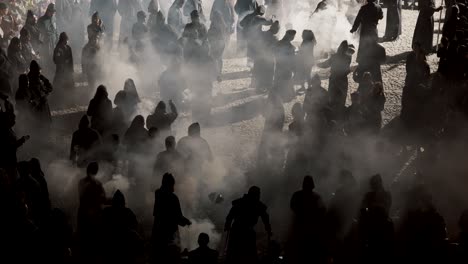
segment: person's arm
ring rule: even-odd
[[[331,67],[331,58],[332,60],[331,56],[330,58],[323,62],[317,64],[318,67],[321,68],[327,68]]]
[[[362,9],[360,9],[357,16],[355,20],[352,28],[350,32],[353,33],[355,33],[359,27],[361,23],[362,17]]]

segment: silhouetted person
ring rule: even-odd
[[[106,44],[112,48],[113,37],[114,33],[114,19],[117,9],[117,0],[91,0],[89,11],[90,16],[95,12],[99,12],[100,16],[105,27],[106,35],[105,34],[106,40]]]
[[[96,85],[98,78],[100,78],[102,71],[102,64],[101,47],[97,38],[90,38],[82,50],[81,59],[82,72],[88,84],[88,87],[94,89]]]
[[[138,223],[135,215],[131,209],[127,208],[125,198],[121,191],[117,190],[114,194],[111,202],[111,206],[104,209],[102,213],[104,244],[104,259],[105,263],[134,263],[137,256],[141,253],[143,244],[142,240],[137,232]]]
[[[363,115],[365,122],[363,129],[365,129],[372,134],[378,134],[382,125],[382,113],[386,100],[383,87],[381,83],[377,82],[373,86],[371,90],[365,95],[364,95],[361,103],[362,107]]]
[[[102,219],[102,207],[106,201],[105,191],[104,190],[101,182],[95,178],[99,169],[98,163],[92,161],[87,168],[86,177],[80,180],[78,185],[79,201],[79,206],[77,220],[77,229],[79,238],[80,252],[80,256],[83,261],[90,261],[98,257],[100,249],[99,250]]]
[[[275,51],[276,69],[275,67],[274,83],[273,87],[274,91],[280,95],[284,102],[288,102],[295,97],[294,86],[292,80],[295,69],[295,49],[296,49],[292,43],[294,39],[296,34],[296,30],[287,30],[284,37],[279,41]]]
[[[183,35],[184,35],[186,31],[193,31],[197,32],[197,38],[202,41],[206,40],[207,35],[207,31],[206,27],[200,20],[200,15],[199,11],[195,10],[194,10],[190,12],[191,23],[189,23],[185,26]]]
[[[210,53],[211,57],[215,60],[219,79],[222,74],[223,64],[223,56],[224,50],[227,44],[226,42],[226,38],[228,35],[225,22],[220,12],[215,11],[212,15],[210,27],[207,33],[207,38],[210,45]]]
[[[48,6],[46,11],[44,15],[38,19],[37,23],[41,36],[42,41],[41,46],[40,54],[42,59],[41,63],[47,68],[52,67],[53,63],[52,59],[55,47],[57,43],[58,38],[58,34],[56,25],[55,21],[53,17],[56,12],[55,5],[52,3],[48,5]]]
[[[376,208],[378,207],[383,208],[387,216],[388,216],[392,203],[392,198],[390,193],[384,189],[382,178],[378,173],[370,178],[370,191],[366,193],[362,202],[361,206],[361,210],[365,210],[367,208]]]
[[[86,167],[90,161],[95,161],[97,157],[97,153],[101,140],[98,132],[91,128],[90,129],[88,117],[85,114],[81,119],[79,125],[78,130],[74,132],[72,137],[70,151],[70,160],[74,163],[79,167]]]
[[[180,44],[178,43],[179,35],[180,33],[176,31],[173,27],[165,22],[165,18],[164,14],[159,10],[156,15],[156,20],[154,26],[150,29],[151,37],[151,41],[154,47],[161,57],[163,64],[167,64],[175,57],[180,56]],[[184,27],[185,25],[181,26]]]
[[[294,179],[298,176],[302,176],[307,168],[306,150],[304,147],[304,134],[306,129],[305,124],[305,113],[301,104],[299,103],[295,103],[292,108],[291,113],[292,113],[293,121],[289,124],[288,129],[288,150],[286,162],[285,167],[285,172],[288,177]]]
[[[37,246],[41,249],[41,253],[44,257],[42,261],[53,264],[68,263],[72,260],[71,250],[73,245],[73,229],[67,218],[66,214],[61,209],[54,208],[50,213],[43,225],[39,230],[43,242]]]
[[[257,54],[254,67],[256,70],[251,73],[254,74],[255,86],[256,90],[260,92],[266,92],[271,90],[273,86],[275,67],[275,49],[278,43],[278,39],[277,35],[280,29],[280,25],[279,21],[275,21],[267,31],[261,32],[260,36],[256,36],[261,38],[259,41],[259,47],[256,51],[260,54]]]
[[[183,30],[185,26],[183,18],[184,16],[182,12],[182,8],[184,5],[185,1],[183,0],[175,0],[169,9],[168,13],[167,24],[173,28],[177,33],[179,35],[181,35]]]
[[[401,0],[387,0],[385,1],[385,5],[387,8],[386,19],[386,23],[385,34],[383,38],[386,41],[393,41],[397,39],[402,32],[401,11]]]
[[[166,112],[166,105],[164,101],[160,101],[157,105],[153,114],[149,115],[146,120],[146,125],[148,129],[154,127],[158,128],[159,131],[164,137],[172,134],[171,126],[173,122],[177,119],[178,115],[177,109],[174,103],[169,99],[169,105],[171,112]]]
[[[303,182],[302,190],[295,192],[292,197],[290,203],[290,207],[294,214],[293,231],[293,237],[291,243],[291,255],[292,263],[324,263],[326,258],[324,244],[324,230],[326,207],[320,195],[313,191],[315,185],[312,176],[305,176]]]
[[[34,110],[33,114],[35,127],[38,128],[48,129],[52,121],[50,109],[47,98],[53,90],[53,88],[51,84],[47,78],[41,74],[41,68],[36,61],[32,61],[30,65],[30,70],[28,74],[29,88],[31,95],[30,101],[32,105]]]
[[[174,193],[175,180],[172,174],[167,173],[163,175],[161,187],[155,192],[155,200],[153,213],[154,219],[152,236],[153,250],[152,252],[154,261],[158,263],[176,263],[180,257],[178,251],[178,246],[174,243],[178,236],[178,226],[184,226],[191,225],[191,222],[182,213],[178,197]]]
[[[372,81],[382,83],[381,65],[385,62],[386,58],[386,51],[384,47],[377,43],[373,43],[368,45],[366,52],[368,55],[367,59],[360,61],[358,66],[353,75],[354,80],[359,83],[363,73],[367,72],[371,73]]]
[[[140,99],[134,82],[133,79],[127,79],[124,84],[124,86],[123,90],[119,91],[116,95],[114,102],[114,104],[122,110],[125,118],[127,120],[129,120],[134,113],[138,104],[140,101]]]
[[[127,147],[127,152],[134,154],[140,153],[143,148],[147,142],[149,138],[148,130],[145,128],[145,124],[143,116],[137,115],[133,120],[130,126],[126,132],[124,138],[124,143]]]
[[[177,149],[184,159],[186,168],[185,167],[186,173],[193,175],[197,175],[201,176],[202,170],[205,163],[213,161],[213,155],[210,147],[208,143],[205,139],[201,137],[201,131],[199,123],[192,123],[188,128],[188,135],[180,139],[177,145]]]
[[[262,219],[266,231],[269,237],[272,235],[271,228],[267,211],[267,206],[260,201],[260,187],[252,186],[244,196],[232,202],[232,207],[226,218],[225,231],[229,232],[229,238],[226,259],[226,263],[255,263],[258,261],[257,252],[255,227],[259,217]]]
[[[105,134],[109,128],[110,123],[112,114],[112,102],[108,99],[108,95],[106,87],[104,85],[100,85],[97,89],[95,94],[93,98],[90,102],[88,106],[87,115],[91,117],[91,128],[92,128],[99,132],[102,137]]]
[[[142,52],[144,49],[144,42],[146,38],[147,40],[149,30],[147,26],[146,25],[146,20],[147,14],[143,11],[138,11],[137,14],[137,22],[133,25],[132,30],[132,37],[135,42],[135,50],[138,52]]]
[[[199,247],[193,251],[189,252],[188,259],[188,263],[191,264],[214,264],[218,263],[218,252],[208,247],[209,242],[209,238],[208,234],[204,233],[200,233],[198,239],[198,243]]]
[[[36,223],[39,227],[44,223],[50,213],[51,205],[49,197],[48,185],[43,171],[42,170],[40,161],[36,158],[32,158],[29,162],[30,173],[32,178],[39,184],[40,192],[38,195],[38,199],[35,202],[37,210]]]
[[[31,37],[31,44],[35,51],[39,51],[40,49],[40,45],[42,44],[41,37],[41,32],[38,26],[36,17],[35,17],[34,13],[30,10],[28,10],[26,20],[23,29],[26,29],[29,33]]]
[[[100,18],[99,12],[95,11],[91,18],[91,22],[92,23],[87,26],[87,32],[88,40],[93,39],[97,39],[99,43],[100,42],[104,33],[104,27],[105,25]]]
[[[74,72],[73,56],[71,48],[68,44],[69,39],[66,33],[62,32],[60,35],[59,40],[55,48],[54,53],[53,59],[56,66],[56,70],[54,78],[54,87],[62,92],[69,91],[74,88],[74,80],[73,76]]]
[[[402,98],[401,118],[405,126],[409,128],[417,128],[420,123],[419,119],[422,113],[421,108],[424,102],[424,92],[427,88],[429,84],[430,72],[430,68],[426,60],[426,54],[419,43],[415,43],[413,46],[413,51],[407,56],[406,63],[406,71],[405,86],[403,87]]]
[[[435,7],[435,0],[422,0],[418,2],[419,13],[414,32],[412,43],[420,43],[422,50],[427,54],[432,53],[433,49],[434,22],[433,14],[442,10],[444,6]]]
[[[378,31],[377,29],[378,21],[383,18],[383,12],[380,6],[373,0],[369,0],[367,4],[361,7],[352,27],[351,32],[352,33],[356,32],[360,27],[360,36],[359,47],[356,61],[359,63],[363,62],[369,58],[368,47],[377,42],[378,40]]]
[[[314,53],[314,49],[317,43],[314,33],[310,30],[304,30],[302,33],[302,42],[299,48],[297,56],[297,62],[295,74],[295,80],[301,85],[302,89],[305,89],[305,82],[310,86],[310,81],[312,68],[315,64]]]
[[[184,161],[181,154],[176,150],[176,144],[174,136],[168,136],[165,140],[165,144],[166,150],[159,153],[157,155],[156,161],[154,167],[154,174],[157,175],[168,172],[175,175],[183,175],[184,171]]]
[[[337,49],[337,53],[333,55],[326,61],[320,64],[319,63],[319,67],[325,68],[330,67],[331,71],[329,81],[329,98],[330,104],[338,113],[342,113],[344,110],[344,108],[348,91],[348,80],[347,76],[350,72],[350,68],[352,53],[350,46],[347,41],[343,41]]]

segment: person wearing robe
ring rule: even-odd
[[[81,58],[82,72],[86,79],[88,83],[88,87],[92,88],[96,87],[97,81],[101,74],[101,57],[100,53],[101,49],[99,42],[97,38],[88,39],[88,43],[83,47]]]
[[[139,102],[140,104],[140,99],[134,82],[133,79],[127,79],[124,84],[124,86],[123,90],[119,91],[116,95],[114,102],[114,104],[118,106],[123,112],[124,116],[126,120],[129,120],[134,113],[138,104]]]
[[[176,107],[172,100],[169,100],[169,105],[171,112],[166,112],[166,105],[164,101],[160,101],[157,105],[153,114],[148,115],[146,122],[147,128],[155,127],[158,128],[159,132],[163,137],[168,136],[172,134],[171,126],[177,118],[178,116],[177,108]]]
[[[170,26],[176,31],[178,35],[181,35],[185,26],[183,13],[182,12],[182,7],[184,6],[185,0],[175,0],[174,2],[169,9],[168,13],[167,24]]]
[[[372,80],[374,82],[382,82],[382,78],[381,65],[385,62],[386,58],[386,51],[384,47],[376,42],[369,45],[366,52],[368,56],[366,60],[360,61],[357,68],[353,74],[353,79],[359,83],[363,73],[368,72],[371,74]]]
[[[101,84],[97,89],[93,99],[90,100],[87,111],[87,115],[91,117],[91,128],[92,128],[99,132],[101,136],[105,135],[109,128],[112,115],[112,102],[108,99],[108,95],[106,87]]]
[[[249,14],[253,13],[258,7],[259,6],[256,0],[237,0],[234,6],[234,9],[238,17],[237,30],[237,45],[238,51],[243,51],[246,47],[246,36],[244,35],[244,31],[241,29],[243,28],[240,24],[241,21]]]
[[[176,105],[180,107],[183,103],[183,91],[187,88],[187,84],[185,79],[182,74],[182,63],[180,58],[174,57],[171,61],[167,69],[162,73],[158,82],[158,87],[159,85],[161,99],[164,101],[172,100]]]
[[[173,57],[178,57],[177,50],[179,49],[179,45],[178,41],[179,37],[178,32],[171,26],[165,23],[165,19],[164,14],[159,10],[156,16],[156,23],[152,29],[151,33],[152,37],[151,41],[154,47],[161,57],[163,64],[168,64],[169,61],[172,61]]]
[[[261,218],[268,236],[270,237],[272,233],[269,218],[267,211],[267,206],[260,201],[260,188],[256,186],[249,187],[249,192],[241,198],[237,199],[232,202],[232,207],[227,215],[224,230],[229,233],[229,238],[226,259],[226,263],[232,264],[239,263],[258,263],[257,246],[255,227],[258,221],[258,218]]]
[[[219,12],[224,21],[225,25],[226,38],[226,42],[229,43],[229,38],[232,33],[234,33],[235,27],[235,13],[234,8],[229,0],[215,0],[213,3],[211,10],[210,17],[210,21],[213,21],[215,13]]]
[[[283,100],[283,102],[288,102],[292,100],[295,96],[294,86],[292,80],[295,67],[295,58],[296,49],[292,43],[294,39],[296,34],[296,30],[287,30],[285,35],[282,40],[279,41],[277,46],[275,50],[275,56],[276,66],[275,70],[274,79],[273,91],[279,95]]]
[[[157,154],[157,157],[154,166],[154,175],[156,176],[166,173],[170,173],[176,175],[183,175],[184,171],[184,161],[181,154],[177,151],[175,138],[172,136],[168,136],[165,140],[165,144],[166,150],[161,152]]]
[[[78,129],[73,133],[72,138],[70,150],[70,155],[69,159],[80,168],[86,167],[91,161],[95,161],[97,156],[97,148],[100,144],[101,140],[98,132],[89,127],[89,122],[88,117],[85,115],[81,118]]]
[[[226,32],[226,25],[222,16],[220,12],[215,12],[211,19],[211,24],[209,29],[207,33],[207,37],[210,47],[210,53],[211,57],[215,60],[218,73],[218,79],[222,75],[223,63],[223,56],[224,50],[226,46],[226,36],[229,32]]]
[[[30,61],[35,60],[39,60],[39,55],[35,52],[37,51],[33,48],[33,44],[32,44],[30,32],[25,28],[24,28],[20,31],[21,51],[22,55],[25,60],[26,63],[30,63]]]
[[[70,28],[71,24],[73,0],[56,0],[55,3],[55,7],[57,10],[56,18],[57,30],[59,32],[70,32]]]
[[[296,81],[301,85],[303,90],[305,91],[305,82],[309,85],[311,72],[313,67],[315,63],[314,54],[314,49],[317,43],[314,33],[310,30],[304,30],[302,34],[302,38],[303,40],[299,48],[297,56],[297,62],[295,76]]]
[[[156,0],[151,0],[149,3],[147,11],[149,18],[148,16],[147,26],[150,32],[152,32],[154,27],[156,26],[156,17],[159,10],[160,10],[159,6],[159,2]]]
[[[274,75],[275,71],[275,49],[279,41],[277,35],[280,29],[279,21],[275,21],[272,25],[267,31],[261,32],[261,49],[258,49],[259,54],[257,56],[254,67],[256,69],[254,78],[255,80],[255,87],[257,91],[263,93],[271,90],[273,86]]]
[[[36,17],[35,17],[34,13],[30,10],[28,10],[26,20],[23,28],[27,30],[29,32],[31,39],[31,44],[34,49],[36,52],[40,50],[40,46],[42,42],[41,39],[42,39],[41,32],[38,26]]]
[[[361,204],[361,210],[365,209],[376,208],[378,207],[383,208],[387,215],[390,211],[392,204],[392,198],[391,193],[384,189],[383,182],[381,175],[377,174],[370,177],[369,183],[370,191],[365,194]]]
[[[28,67],[28,63],[23,56],[22,51],[21,42],[19,38],[16,37],[12,38],[12,39],[8,48],[8,58],[13,68],[14,74],[12,77],[15,80],[17,80],[19,75],[26,73]],[[18,83],[14,82],[12,84],[15,90],[17,89],[17,84]]]
[[[18,88],[15,95],[15,103],[16,101],[15,107],[17,111],[18,116],[19,126],[21,129],[25,129],[24,127],[29,125],[33,120],[32,114],[33,112],[33,107],[31,103],[31,94],[29,86],[28,76],[25,74],[20,74],[18,80]]]
[[[135,42],[135,50],[138,52],[142,52],[144,49],[144,42],[147,38],[148,34],[148,28],[146,25],[146,15],[144,11],[139,11],[137,14],[137,22],[133,25],[132,30],[132,37]]]
[[[74,71],[73,56],[71,48],[68,44],[69,39],[66,33],[63,31],[60,35],[59,41],[54,51],[54,55],[53,59],[56,66],[56,70],[54,80],[54,87],[62,91],[69,90],[74,88]]]
[[[4,3],[0,3],[0,28],[3,32],[3,45],[7,45],[9,40],[10,42],[12,38],[16,36],[19,30],[20,23],[19,22],[17,18],[13,15],[11,13],[8,5]]]
[[[208,234],[204,233],[200,233],[197,241],[199,246],[198,248],[194,250],[189,252],[188,257],[188,263],[191,264],[214,264],[218,263],[218,253],[216,250],[210,249],[208,245],[210,241]]]
[[[190,175],[196,175],[200,176],[203,169],[204,164],[207,163],[212,162],[214,158],[210,147],[207,141],[201,136],[201,131],[199,123],[194,123],[189,126],[188,131],[188,136],[182,137],[179,141],[177,145],[177,149],[182,156],[185,163],[185,167],[186,173],[190,173]]]
[[[384,108],[386,100],[384,92],[382,83],[376,82],[368,93],[368,94],[363,97],[361,105],[362,105],[364,122],[362,129],[368,131],[370,134],[377,135],[380,131],[382,124],[382,112]]]
[[[72,15],[70,28],[69,33],[74,33],[70,35],[70,45],[73,52],[73,56],[77,61],[81,60],[81,52],[82,48],[85,44],[85,26],[84,22],[85,20],[85,16],[81,6],[78,0],[74,0],[72,7]]]
[[[154,220],[152,233],[153,257],[155,263],[178,263],[179,257],[179,253],[173,252],[176,250],[180,252],[178,249],[172,247],[177,247],[174,243],[178,236],[178,226],[191,226],[191,221],[184,216],[181,209],[179,200],[176,194],[174,194],[175,180],[172,174],[168,173],[165,173],[162,178],[162,183],[160,188],[155,193],[155,199],[153,212]]]
[[[203,5],[202,0],[186,0],[183,9],[183,15],[187,17],[192,15],[190,14],[194,11],[197,11],[200,19],[202,23],[206,22],[206,20],[203,9]]]
[[[367,4],[361,7],[355,20],[352,28],[350,32],[353,33],[357,31],[360,27],[360,36],[359,47],[356,61],[359,63],[363,61],[367,60],[368,56],[367,51],[369,46],[378,41],[378,32],[377,27],[379,20],[383,18],[383,12],[380,6],[374,0],[370,0]]]
[[[418,18],[416,24],[412,41],[413,45],[416,43],[420,43],[422,50],[427,54],[431,53],[433,50],[434,21],[434,16],[433,18],[434,13],[442,10],[444,6],[435,7],[435,0],[422,0],[418,2],[419,12]]]
[[[263,26],[268,26],[273,24],[273,20],[269,20],[264,17],[265,11],[265,7],[261,5],[256,8],[255,12],[249,14],[243,18],[240,22],[240,26],[242,27],[243,35],[247,43],[247,57],[255,62],[258,53],[261,48],[260,43],[261,38],[258,38],[258,35],[261,35]],[[258,70],[254,68],[252,71]]]
[[[323,68],[329,67],[331,68],[331,72],[329,80],[329,100],[332,107],[338,112],[343,111],[345,106],[348,89],[348,78],[347,76],[350,72],[351,56],[348,51],[349,51],[349,46],[347,41],[343,41],[337,49],[337,53],[333,55],[326,61],[318,65]]]
[[[103,35],[104,35],[104,26],[102,21],[99,16],[99,12],[95,12],[92,16],[91,20],[91,24],[87,26],[87,30],[88,40],[96,38],[99,42],[101,40]]]
[[[53,62],[52,60],[55,47],[58,39],[58,35],[54,17],[55,12],[56,13],[55,4],[49,4],[45,13],[42,17],[40,17],[37,23],[39,29],[41,34],[42,42],[40,53],[41,54],[42,62],[45,65],[46,69],[52,68]]]
[[[401,36],[402,31],[401,22],[401,0],[386,0],[385,5],[387,8],[387,13],[385,33],[383,39],[386,41],[393,41],[397,39],[400,34]]]
[[[105,35],[105,42],[107,46],[111,48],[112,46],[114,31],[114,18],[117,11],[117,0],[91,0],[89,11],[89,16],[92,16],[95,12],[99,12],[102,23],[105,27],[106,34]]]
[[[118,1],[117,9],[121,17],[120,31],[119,42],[122,42],[126,38],[131,36],[132,27],[137,21],[137,12],[142,11],[141,2],[140,0],[128,0],[126,1]]]
[[[30,100],[34,110],[33,114],[34,118],[34,123],[38,129],[43,128],[48,129],[52,121],[50,109],[47,98],[53,90],[52,85],[46,77],[41,74],[41,68],[37,62],[33,60],[30,65],[30,69],[28,75],[29,87],[31,94],[31,98]]]
[[[186,35],[186,32],[193,31],[197,32],[197,39],[201,40],[202,42],[206,39],[207,35],[207,31],[206,26],[202,23],[200,19],[200,15],[197,10],[195,10],[190,13],[191,23],[189,23],[185,26],[183,35]]]

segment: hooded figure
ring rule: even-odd
[[[28,63],[24,57],[23,58],[21,42],[19,38],[15,37],[10,41],[10,44],[8,48],[8,58],[10,61],[11,65],[13,68],[14,75],[12,76],[14,80],[18,80],[18,75],[26,73],[28,67]],[[17,87],[17,82],[13,82],[13,87]]]
[[[38,60],[39,56],[36,51],[37,51],[33,46],[30,31],[23,27],[20,32],[21,49],[21,53],[26,63],[27,63],[33,60]]]
[[[35,122],[37,128],[43,128],[48,129],[52,121],[50,109],[47,98],[53,90],[52,86],[48,79],[41,74],[41,68],[37,62],[33,60],[30,65],[30,70],[28,74],[29,88],[31,95],[30,101],[33,108],[33,114]]]
[[[120,31],[119,42],[122,42],[126,38],[131,36],[132,25],[137,22],[137,12],[143,10],[140,0],[127,0],[125,1],[118,1],[118,5],[117,8],[120,15],[122,17],[120,27]]]
[[[74,88],[74,76],[73,78],[74,71],[73,67],[74,65],[73,60],[73,56],[71,48],[68,44],[69,39],[66,33],[62,32],[60,35],[59,41],[54,51],[54,55],[53,59],[56,66],[56,70],[54,80],[54,87],[62,92],[67,91]]]
[[[54,17],[55,12],[56,14],[55,4],[49,4],[45,13],[42,17],[40,17],[37,23],[41,36],[42,40],[41,48],[40,53],[43,60],[43,64],[48,68],[52,66],[53,53],[57,43],[58,38],[58,34]]]
[[[175,0],[169,9],[168,13],[167,24],[173,28],[177,33],[179,35],[181,35],[185,25],[184,20],[184,16],[182,12],[182,7],[184,6],[185,0]]]
[[[96,12],[92,15],[91,20],[91,24],[90,24],[87,26],[87,30],[88,40],[95,39],[97,39],[99,41],[101,40],[103,35],[104,35],[104,25],[100,17],[98,12]]]
[[[146,121],[146,125],[148,129],[154,127],[158,128],[159,132],[164,136],[168,136],[172,134],[171,127],[172,123],[177,119],[178,115],[177,109],[174,103],[170,99],[169,106],[172,111],[168,113],[166,110],[166,105],[163,100],[159,102],[156,107],[154,113],[148,116]]]
[[[148,8],[147,10],[149,15],[147,23],[147,26],[151,32],[154,27],[155,27],[157,19],[156,21],[157,12],[158,13],[160,9],[158,0],[151,0],[149,3]]]
[[[87,115],[91,117],[91,127],[100,133],[100,135],[104,135],[109,128],[112,115],[112,102],[108,99],[108,95],[106,87],[101,84],[97,89],[93,99],[90,101],[87,112]]]
[[[114,19],[117,9],[117,0],[91,0],[89,12],[90,16],[97,12],[99,13],[102,20],[102,24],[105,25],[106,36],[106,42],[111,48],[112,46],[114,32]]]
[[[28,10],[26,20],[23,29],[25,29],[29,32],[31,39],[31,44],[35,51],[39,51],[42,40],[41,32],[38,26],[36,17],[35,16],[33,12],[34,11]]]
[[[98,132],[90,128],[89,123],[88,117],[85,115],[81,118],[78,129],[73,133],[70,150],[70,160],[75,163],[76,163],[78,167],[84,168],[91,161],[96,161],[98,148],[101,142],[100,137]]]
[[[213,161],[213,155],[210,147],[208,143],[205,139],[201,137],[201,131],[199,123],[194,123],[189,126],[188,131],[188,135],[180,139],[177,145],[177,149],[180,153],[185,161],[186,169],[186,173],[190,173],[192,175],[197,175],[201,176],[202,170],[205,163]]]
[[[435,0],[422,0],[418,2],[419,13],[414,32],[412,43],[420,43],[422,50],[427,54],[432,53],[433,49],[434,21],[433,14],[442,10],[444,6],[435,7]]]
[[[166,173],[163,175],[161,187],[155,192],[155,198],[153,214],[154,219],[152,235],[153,251],[153,255],[156,263],[177,263],[178,258],[171,254],[174,250],[174,243],[178,236],[178,226],[184,226],[191,225],[191,222],[183,215],[178,197],[174,194],[175,180],[172,174]]]
[[[387,215],[390,211],[392,203],[392,198],[390,193],[384,189],[382,178],[379,174],[371,176],[369,183],[370,183],[370,191],[365,195],[361,205],[361,209],[371,208],[375,208],[380,207],[384,209]]]
[[[119,91],[116,95],[114,102],[114,104],[118,106],[123,112],[124,116],[126,120],[129,120],[134,113],[138,104],[139,102],[140,104],[140,99],[137,91],[136,86],[133,80],[129,78],[125,81],[123,90]]]
[[[188,259],[190,264],[214,264],[218,263],[218,252],[215,250],[209,248],[208,246],[209,242],[209,238],[208,234],[204,233],[200,233],[199,237],[198,238],[198,243],[199,247],[196,249],[190,252],[189,253]]]
[[[148,36],[148,32],[149,32],[148,28],[146,25],[146,19],[147,15],[144,11],[141,11],[137,12],[137,22],[133,25],[132,30],[132,37],[135,42],[135,50],[139,52],[143,51],[144,49],[144,43]]]
[[[274,83],[273,88],[276,93],[281,96],[284,102],[288,102],[295,97],[295,93],[293,84],[292,80],[295,69],[295,55],[296,49],[292,43],[294,39],[296,34],[296,30],[287,30],[285,35],[282,40],[279,41],[275,51],[276,69],[275,68]]]

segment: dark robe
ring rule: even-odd
[[[154,167],[154,172],[153,174],[157,176],[162,175],[165,173],[169,173],[174,175],[179,176],[183,175],[184,171],[184,160],[181,155],[177,150],[173,149],[169,149],[162,152],[158,153]]]
[[[51,115],[50,109],[47,98],[49,94],[53,91],[53,87],[47,78],[42,75],[34,76],[30,73],[28,75],[29,83],[29,87],[31,94],[31,103],[33,107],[33,114],[35,122],[39,127],[44,126],[49,126],[52,120]]]
[[[385,5],[386,3],[387,11],[386,26],[384,38],[386,38],[390,40],[394,40],[395,39],[400,35],[401,35],[402,28],[401,19],[401,0],[386,0]]]
[[[92,0],[90,6],[89,15],[92,16],[96,11],[99,12],[99,15],[105,27],[106,35],[110,45],[112,43],[112,39],[114,32],[114,19],[117,9],[117,4],[116,0]]]
[[[149,115],[148,116],[146,120],[146,125],[148,129],[152,128],[153,127],[158,128],[159,132],[164,134],[165,135],[169,136],[171,133],[171,126],[173,122],[177,119],[178,115],[177,109],[176,108],[174,104],[170,104],[171,112],[167,113],[159,110],[156,110],[153,114]]]
[[[56,48],[55,47],[53,60],[56,65],[56,70],[54,80],[54,87],[62,91],[69,90],[74,88],[74,80],[73,76],[74,72],[73,56],[71,48],[69,45],[63,45],[59,44]]]
[[[174,1],[174,2],[169,9],[168,14],[167,20],[167,24],[173,28],[177,33],[179,35],[181,34],[185,26],[183,18],[182,9],[177,6],[177,1]]]
[[[313,65],[315,64],[314,54],[314,50],[316,43],[315,39],[312,41],[302,42],[299,48],[297,56],[297,62],[295,75],[295,79],[302,85],[306,82],[310,82],[310,77]]]
[[[386,58],[386,51],[384,47],[377,43],[374,43],[368,47],[367,51],[367,56],[366,60],[359,62],[358,68],[355,70],[353,78],[354,78],[356,82],[360,82],[360,79],[365,72],[370,72],[373,82],[383,82],[382,77],[381,69],[381,65],[385,62]]]
[[[41,46],[40,53],[44,68],[51,67],[53,62],[52,61],[54,50],[56,46],[58,39],[58,34],[55,22],[53,17],[45,15],[38,19],[37,25],[40,31],[42,42]]]
[[[191,136],[185,136],[178,141],[177,148],[178,151],[181,155],[185,162],[185,173],[188,173],[188,175],[194,175],[201,176],[204,164],[213,160],[213,155],[210,147],[208,143],[205,139],[201,137]]]
[[[94,98],[90,101],[87,112],[87,115],[91,117],[91,128],[97,130],[102,136],[109,129],[110,123],[112,116],[112,102],[107,98],[102,98],[98,99]]]
[[[275,49],[275,57],[276,65],[274,77],[274,82],[273,86],[274,92],[281,96],[284,102],[288,102],[295,97],[294,85],[292,81],[294,70],[295,72],[295,48],[293,44],[285,40],[280,40],[277,45]]]
[[[183,97],[183,93],[187,86],[185,79],[182,75],[181,69],[173,69],[169,68],[161,74],[158,84],[160,91],[161,100],[167,101],[172,99],[176,105],[182,105]]]
[[[355,20],[351,31],[356,31],[360,26],[360,39],[357,57],[357,61],[358,63],[367,59],[367,50],[369,46],[378,41],[378,31],[377,29],[378,21],[383,18],[383,12],[381,8],[378,4],[371,2],[361,7]]]
[[[88,127],[88,123],[86,121],[86,125],[80,123],[79,129],[73,133],[72,138],[70,150],[70,160],[77,163],[78,166],[83,168],[87,166],[90,161],[96,161],[97,155],[97,148],[101,142],[98,132]]]
[[[88,87],[93,89],[96,87],[97,81],[101,74],[101,65],[100,46],[88,42],[83,48],[81,58],[82,68],[82,72],[86,79],[88,83]]]
[[[207,247],[200,247],[196,249],[190,252],[189,251],[188,262],[190,264],[217,264],[218,262],[218,252],[215,250],[211,249]]]
[[[413,37],[413,42],[412,40],[413,45],[418,42],[426,54],[432,52],[433,48],[434,23],[433,13],[434,14],[436,10],[435,5],[435,0],[422,0],[418,2],[419,13]]]
[[[29,33],[31,37],[31,44],[35,51],[39,51],[41,46],[42,40],[41,32],[37,23],[34,23],[34,24],[30,21],[28,20],[24,27]]]
[[[275,70],[275,49],[278,43],[277,35],[270,31],[266,31],[261,33],[262,40],[261,43],[262,48],[257,50],[259,53],[254,63],[255,84],[255,88],[260,91],[268,91],[272,89],[273,85],[274,76]]]

